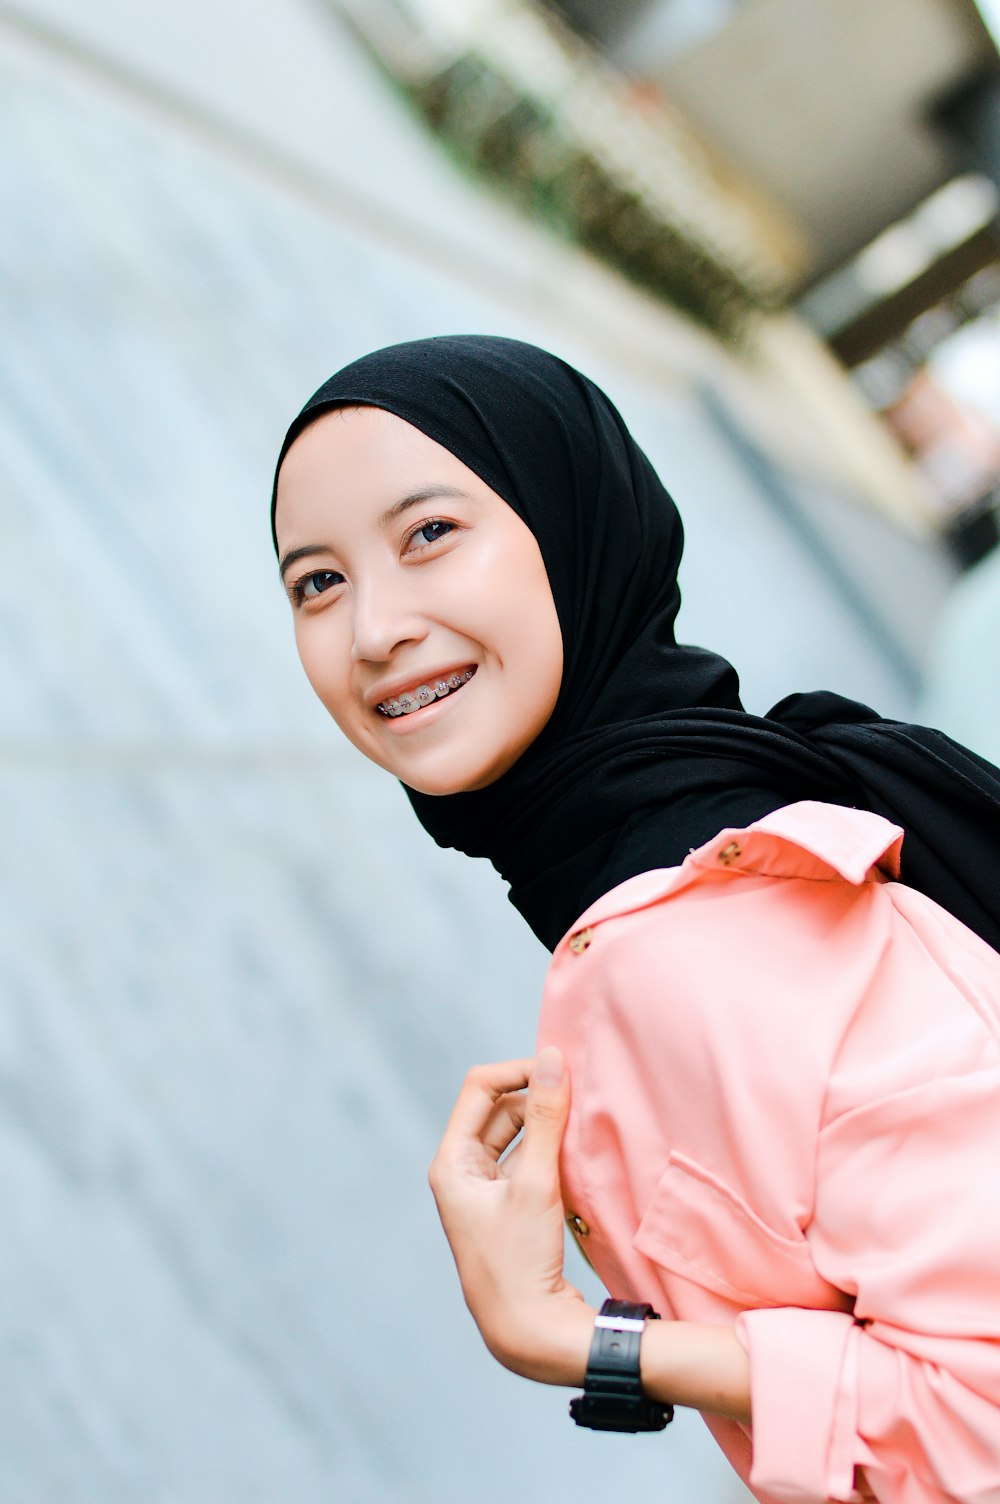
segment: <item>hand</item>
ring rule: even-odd
[[[535,1061],[521,1060],[476,1067],[466,1078],[428,1175],[467,1303],[488,1348],[502,1364],[523,1376],[550,1383],[573,1385],[583,1381],[595,1313],[563,1275],[563,1213],[558,1170],[559,1151],[569,1109],[570,1087],[561,1052],[548,1046]],[[523,1127],[521,1140],[510,1148]]]
[[[535,1062],[522,1060],[477,1067],[466,1079],[430,1171],[430,1181],[468,1305],[490,1352],[512,1371],[543,1382],[575,1386],[582,1385],[596,1313],[563,1275],[563,1216],[558,1167],[559,1152],[569,1110],[569,1084],[560,1052],[546,1047]],[[644,1389],[649,1398],[715,1412],[749,1424],[751,1410],[749,1359],[731,1328],[665,1320],[647,1325],[640,1356]],[[521,1141],[503,1157],[523,1128]]]

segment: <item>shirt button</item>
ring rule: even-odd
[[[573,1233],[580,1238],[586,1238],[590,1231],[589,1226],[583,1218],[576,1214],[572,1214],[567,1217],[567,1223]]]
[[[739,844],[735,842],[730,842],[718,852],[718,858],[719,862],[728,866],[741,854],[741,848]]]
[[[569,943],[569,947],[572,952],[577,955],[581,954],[588,948],[592,941],[593,933],[592,928],[588,927],[574,933],[570,938]]]

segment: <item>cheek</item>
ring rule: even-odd
[[[541,730],[554,709],[562,682],[563,662],[562,636],[547,577],[539,561],[531,560],[530,567],[522,569],[523,588],[516,592],[517,609],[513,613],[509,596],[503,613],[504,633],[498,640],[505,665],[511,675],[511,686],[530,724],[526,729],[532,739]]]
[[[548,721],[554,710],[561,686],[563,667],[563,651],[561,633],[554,611],[540,615],[532,624],[534,629],[525,640],[525,649],[528,665],[528,687],[527,694],[533,721],[532,736],[537,735]]]
[[[296,628],[296,646],[305,674],[316,695],[339,724],[347,706],[350,681],[351,661],[349,648],[338,642],[338,635],[323,617],[303,620]]]

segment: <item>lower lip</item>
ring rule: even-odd
[[[450,691],[449,694],[407,715],[388,717],[376,710],[380,724],[393,734],[403,735],[432,724],[444,714],[453,701],[467,692],[475,677],[467,682],[460,689]]]

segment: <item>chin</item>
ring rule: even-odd
[[[471,792],[478,788],[485,787],[487,783],[456,781],[441,779],[436,779],[416,781],[402,777],[402,782],[413,791],[429,797],[444,797],[462,793]]]
[[[432,797],[445,797],[458,794],[475,792],[486,788],[497,780],[505,769],[477,769],[464,774],[458,772],[451,774],[442,772],[421,777],[409,777],[401,773],[397,775],[405,785],[416,792]]]

